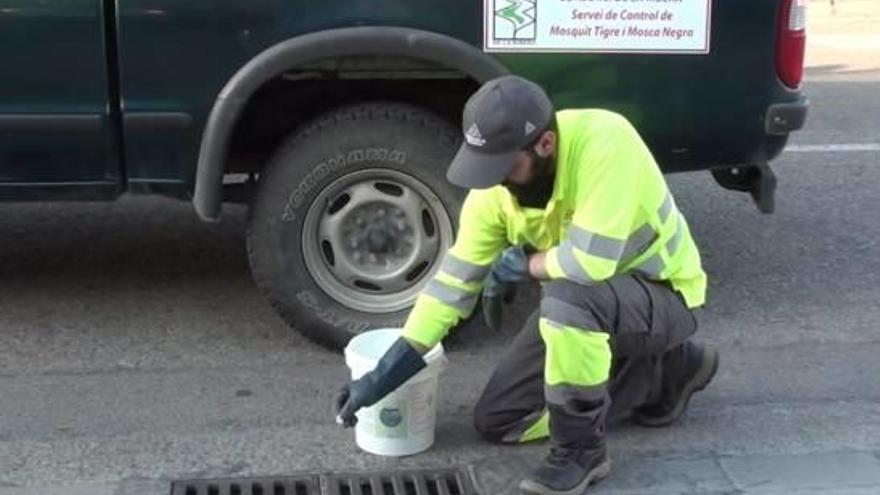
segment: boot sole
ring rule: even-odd
[[[561,491],[555,490],[530,480],[523,480],[520,484],[519,488],[521,492],[526,495],[580,495],[591,485],[599,482],[608,477],[611,471],[611,463],[610,459],[606,459],[587,474],[583,481],[571,489]]]
[[[680,400],[669,414],[659,417],[653,417],[637,414],[634,416],[634,420],[640,425],[652,427],[661,427],[668,426],[679,420],[684,413],[691,398],[695,393],[704,390],[712,380],[717,372],[719,364],[719,355],[717,351],[713,349],[706,349],[706,360],[691,380],[685,384]]]

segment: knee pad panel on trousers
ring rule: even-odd
[[[610,333],[614,330],[617,311],[617,299],[612,289],[605,282],[590,286],[586,286],[565,280],[558,280],[543,283],[541,306],[541,316],[561,324],[578,328],[594,331],[602,331]]]
[[[493,420],[490,407],[481,400],[474,406],[473,415],[473,424],[478,433],[488,440],[498,442],[504,433],[499,434],[499,423]]]
[[[506,436],[518,418],[492,407],[492,405],[482,400],[475,405],[473,413],[473,423],[476,430],[485,440],[496,443],[503,443]]]
[[[628,290],[624,285],[618,289],[623,296],[619,318],[619,327],[615,332],[613,341],[616,353],[622,356],[636,357],[662,353],[688,339],[696,330],[696,321],[693,314],[686,306],[683,300],[672,288],[665,284],[634,277],[632,280],[638,285],[632,285]]]

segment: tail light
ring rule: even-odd
[[[806,34],[806,10],[808,0],[782,0],[778,17],[776,60],[777,72],[780,79],[785,85],[791,88],[797,88],[802,82]]]

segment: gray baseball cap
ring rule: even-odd
[[[509,75],[497,78],[487,82],[469,98],[464,108],[462,128],[464,141],[447,172],[447,179],[453,184],[470,189],[483,189],[502,183],[513,167],[515,155],[527,145],[535,140],[550,123],[553,117],[553,105],[544,90],[535,83],[521,77]]]

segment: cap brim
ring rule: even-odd
[[[514,166],[514,161],[518,150],[508,152],[493,154],[480,153],[466,143],[463,143],[453,160],[447,171],[447,180],[453,184],[468,189],[485,189],[502,183],[512,170]]]

